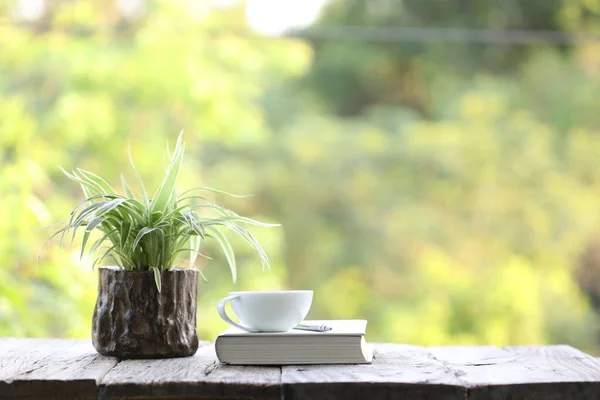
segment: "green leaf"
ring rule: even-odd
[[[138,201],[133,199],[129,199],[120,205],[121,208],[130,212],[129,217],[133,220],[140,224],[145,223],[146,219],[144,206]]]
[[[235,216],[228,216],[217,218],[212,218],[200,219],[200,222],[204,225],[219,225],[225,222],[239,222],[251,225],[268,228],[275,227],[280,227],[280,224],[272,224],[264,223],[250,219],[251,218],[242,217],[237,215]]]
[[[127,255],[120,251],[116,248],[114,248],[111,252],[111,256],[118,262],[122,269],[130,270],[134,270],[135,269],[133,264],[129,261],[131,259]]]
[[[96,240],[90,249],[90,254],[93,253],[98,250],[99,247],[108,239],[110,235],[118,231],[116,228],[111,231],[109,231],[103,235],[100,239]]]
[[[80,212],[76,219],[70,227],[73,231],[71,242],[72,244],[80,226],[89,224],[92,219],[104,216],[106,214],[110,211],[114,209],[127,200],[128,199],[118,198],[110,201],[100,202],[94,203]]]
[[[77,171],[84,177],[95,184],[103,190],[107,194],[116,194],[116,192],[109,183],[99,176],[83,169],[77,168]]]
[[[264,271],[265,266],[270,269],[270,265],[268,257],[261,245],[259,243],[252,235],[249,231],[233,223],[228,222],[223,225],[240,236],[256,251],[259,256],[261,260],[261,266]]]
[[[189,263],[191,267],[192,266],[195,265],[198,255],[201,242],[201,237],[199,236],[190,236],[190,249],[191,247]]]
[[[84,254],[87,242],[92,231],[100,224],[105,220],[101,216],[90,221],[85,230],[81,247],[80,260],[83,258],[83,254]]]
[[[151,267],[154,273],[155,282],[159,293],[161,292],[161,288],[162,284],[161,279],[161,271],[156,267]]]
[[[237,279],[237,272],[235,255],[231,245],[225,235],[217,229],[211,227],[207,229],[211,232],[210,237],[214,238],[219,244],[226,258],[231,271],[232,277],[233,282],[235,283]]]
[[[193,211],[187,211],[180,214],[181,218],[176,217],[176,219],[180,221],[191,228],[196,234],[202,238],[206,237],[205,236],[205,230],[204,225],[195,221],[199,220],[198,216],[193,213]]]
[[[91,185],[90,183],[85,181],[75,174],[76,173],[71,174],[61,167],[58,168],[70,179],[80,184],[81,187],[83,192],[87,199],[88,198],[93,197],[93,195],[92,191],[98,189],[94,186],[96,185]],[[98,194],[100,193],[96,193],[94,194]]]
[[[81,185],[84,190],[84,194],[89,195],[87,193],[99,195],[113,195],[116,193],[113,191],[106,191],[101,184],[96,181],[97,180],[92,179],[87,176],[82,172],[84,170],[77,169],[77,173],[76,171],[72,171],[72,175],[77,182]]]
[[[92,217],[95,211],[106,204],[110,201],[101,201],[99,202],[93,203],[81,210],[78,214],[72,215],[68,223],[69,228],[74,229],[83,223],[88,217]]]
[[[201,277],[205,282],[208,282],[208,280],[204,274],[203,274],[202,270],[198,269],[197,270]]]
[[[127,196],[128,197],[132,199],[136,199],[135,195],[133,193],[127,183],[124,176],[121,173],[121,180],[122,186]]]
[[[125,246],[133,225],[131,221],[127,221],[123,220],[121,226],[120,237],[121,241],[120,244],[121,248],[124,248]],[[131,219],[130,215],[129,218]]]
[[[175,198],[175,185],[183,158],[185,146],[182,141],[182,135],[180,134],[177,141],[176,147],[165,177],[157,191],[151,202],[150,209],[151,213],[159,211],[167,212],[167,207],[169,200]]]
[[[152,228],[148,227],[143,227],[138,233],[133,243],[132,247],[132,251],[136,249],[141,239],[146,235],[154,231],[156,231],[160,229],[155,227]]]
[[[249,195],[238,195],[234,194],[224,191],[208,187],[197,187],[185,191],[178,196],[178,198],[184,197],[186,194],[191,192],[198,191],[207,191],[219,194],[223,194],[234,198],[246,198],[255,196],[251,194]]]
[[[94,270],[95,266],[103,261],[105,257],[106,257],[118,246],[115,244],[107,250],[106,251],[101,257],[95,259],[92,265],[92,270]]]
[[[96,211],[96,216],[101,216],[107,213],[116,208],[122,204],[128,201],[127,199],[123,198],[117,198],[105,204]]]
[[[140,185],[140,187],[142,191],[142,199],[143,203],[147,206],[149,203],[149,199],[142,179],[136,167],[131,154],[131,149],[129,145],[128,151],[129,161],[132,168],[137,178]]]
[[[151,217],[152,224],[154,224],[158,222],[163,216],[163,212],[161,211],[154,211],[156,212],[152,212]]]
[[[191,252],[195,251],[194,249],[190,248],[180,248],[180,249],[173,251],[171,255],[171,258],[173,258],[178,254],[184,252]],[[212,258],[200,252],[196,253],[201,257],[205,258],[209,260],[212,260]]]

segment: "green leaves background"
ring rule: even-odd
[[[215,311],[214,302],[231,290],[315,289],[310,318],[368,318],[370,340],[425,344],[495,344],[568,343],[597,353],[599,321],[587,291],[597,290],[600,225],[599,113],[600,83],[598,42],[569,47],[463,45],[443,43],[387,43],[352,41],[311,41],[256,36],[247,30],[242,2],[232,7],[191,12],[186,1],[152,0],[142,20],[121,20],[114,1],[46,1],[49,12],[42,24],[11,24],[11,0],[0,3],[0,238],[0,336],[88,337],[97,287],[96,274],[90,271],[94,259],[79,250],[88,225],[80,226],[71,248],[72,232],[47,244],[36,269],[36,255],[50,232],[39,228],[64,220],[82,198],[81,190],[56,167],[61,165],[86,180],[77,167],[103,177],[123,197],[133,193],[144,206],[161,186],[170,157],[161,165],[166,142],[175,143],[178,131],[185,128],[186,154],[178,176],[179,196],[200,196],[252,219],[281,222],[281,229],[250,229],[267,253],[273,268],[261,272],[255,249],[229,228],[231,222],[201,199],[190,199],[197,216],[219,218],[236,254],[237,280],[233,286],[229,266],[218,240],[193,235],[176,256],[193,262],[209,280],[199,282],[198,327],[201,337],[210,341],[226,326]],[[402,26],[416,22],[440,26],[551,29],[596,30],[599,18],[591,1],[479,2],[467,11],[438,1],[373,2],[332,0],[322,24],[362,26]],[[86,250],[108,233],[96,250],[109,250],[111,233],[98,230],[89,234]],[[243,200],[210,191],[182,191],[201,185],[255,196]],[[128,143],[147,195],[128,159]],[[136,211],[127,201],[108,213]],[[131,246],[137,235],[123,235]],[[122,172],[128,189],[119,187]],[[156,231],[139,240],[158,238]],[[186,248],[199,249],[209,260]],[[117,263],[108,256],[101,263]],[[98,198],[98,203],[119,198]]]

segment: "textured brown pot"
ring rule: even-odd
[[[92,342],[99,354],[124,358],[166,358],[192,356],[198,348],[198,339],[196,327],[196,307],[198,271],[191,269],[176,269],[161,273],[162,280],[161,293],[157,289],[153,272],[123,271],[116,267],[101,267],[99,271],[98,296],[93,317]]]

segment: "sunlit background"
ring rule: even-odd
[[[369,340],[429,345],[567,343],[599,355],[600,344],[600,0],[439,1],[429,0],[247,0],[2,0],[0,10],[0,336],[89,338],[97,279],[88,257],[80,261],[76,244],[60,249],[55,241],[40,250],[52,230],[42,228],[63,221],[82,198],[79,188],[61,174],[59,167],[88,169],[118,186],[121,174],[132,177],[127,158],[128,145],[145,180],[156,186],[161,178],[164,148],[183,129],[187,148],[179,189],[204,185],[254,197],[238,200],[217,195],[214,200],[242,214],[268,222],[281,222],[282,228],[252,230],[272,258],[272,270],[262,272],[258,258],[242,242],[234,242],[239,262],[239,281],[233,285],[224,259],[210,242],[202,250],[215,258],[198,264],[209,281],[199,281],[198,328],[202,339],[211,340],[227,326],[216,315],[216,302],[230,290],[281,289],[312,289],[316,292],[309,318],[367,318]]]

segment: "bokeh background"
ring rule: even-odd
[[[216,196],[215,201],[249,217],[282,224],[282,228],[252,230],[272,258],[272,270],[262,272],[258,258],[242,243],[236,244],[240,278],[234,286],[224,259],[210,242],[202,246],[215,260],[198,264],[209,281],[199,281],[198,329],[202,338],[210,340],[226,327],[215,311],[216,302],[230,290],[279,289],[314,289],[315,297],[309,318],[368,318],[368,340],[430,345],[567,343],[600,355],[600,10],[600,0],[514,0],[510,1],[358,0],[263,1],[202,0],[0,0],[0,336],[89,338],[98,279],[89,259],[79,260],[77,248],[50,243],[37,255],[52,230],[42,228],[65,220],[73,206],[83,198],[79,188],[61,174],[59,167],[88,169],[118,186],[121,174],[132,177],[127,158],[128,145],[145,180],[154,188],[161,178],[164,149],[184,129],[187,151],[179,189],[203,185],[254,196],[245,200]]]

